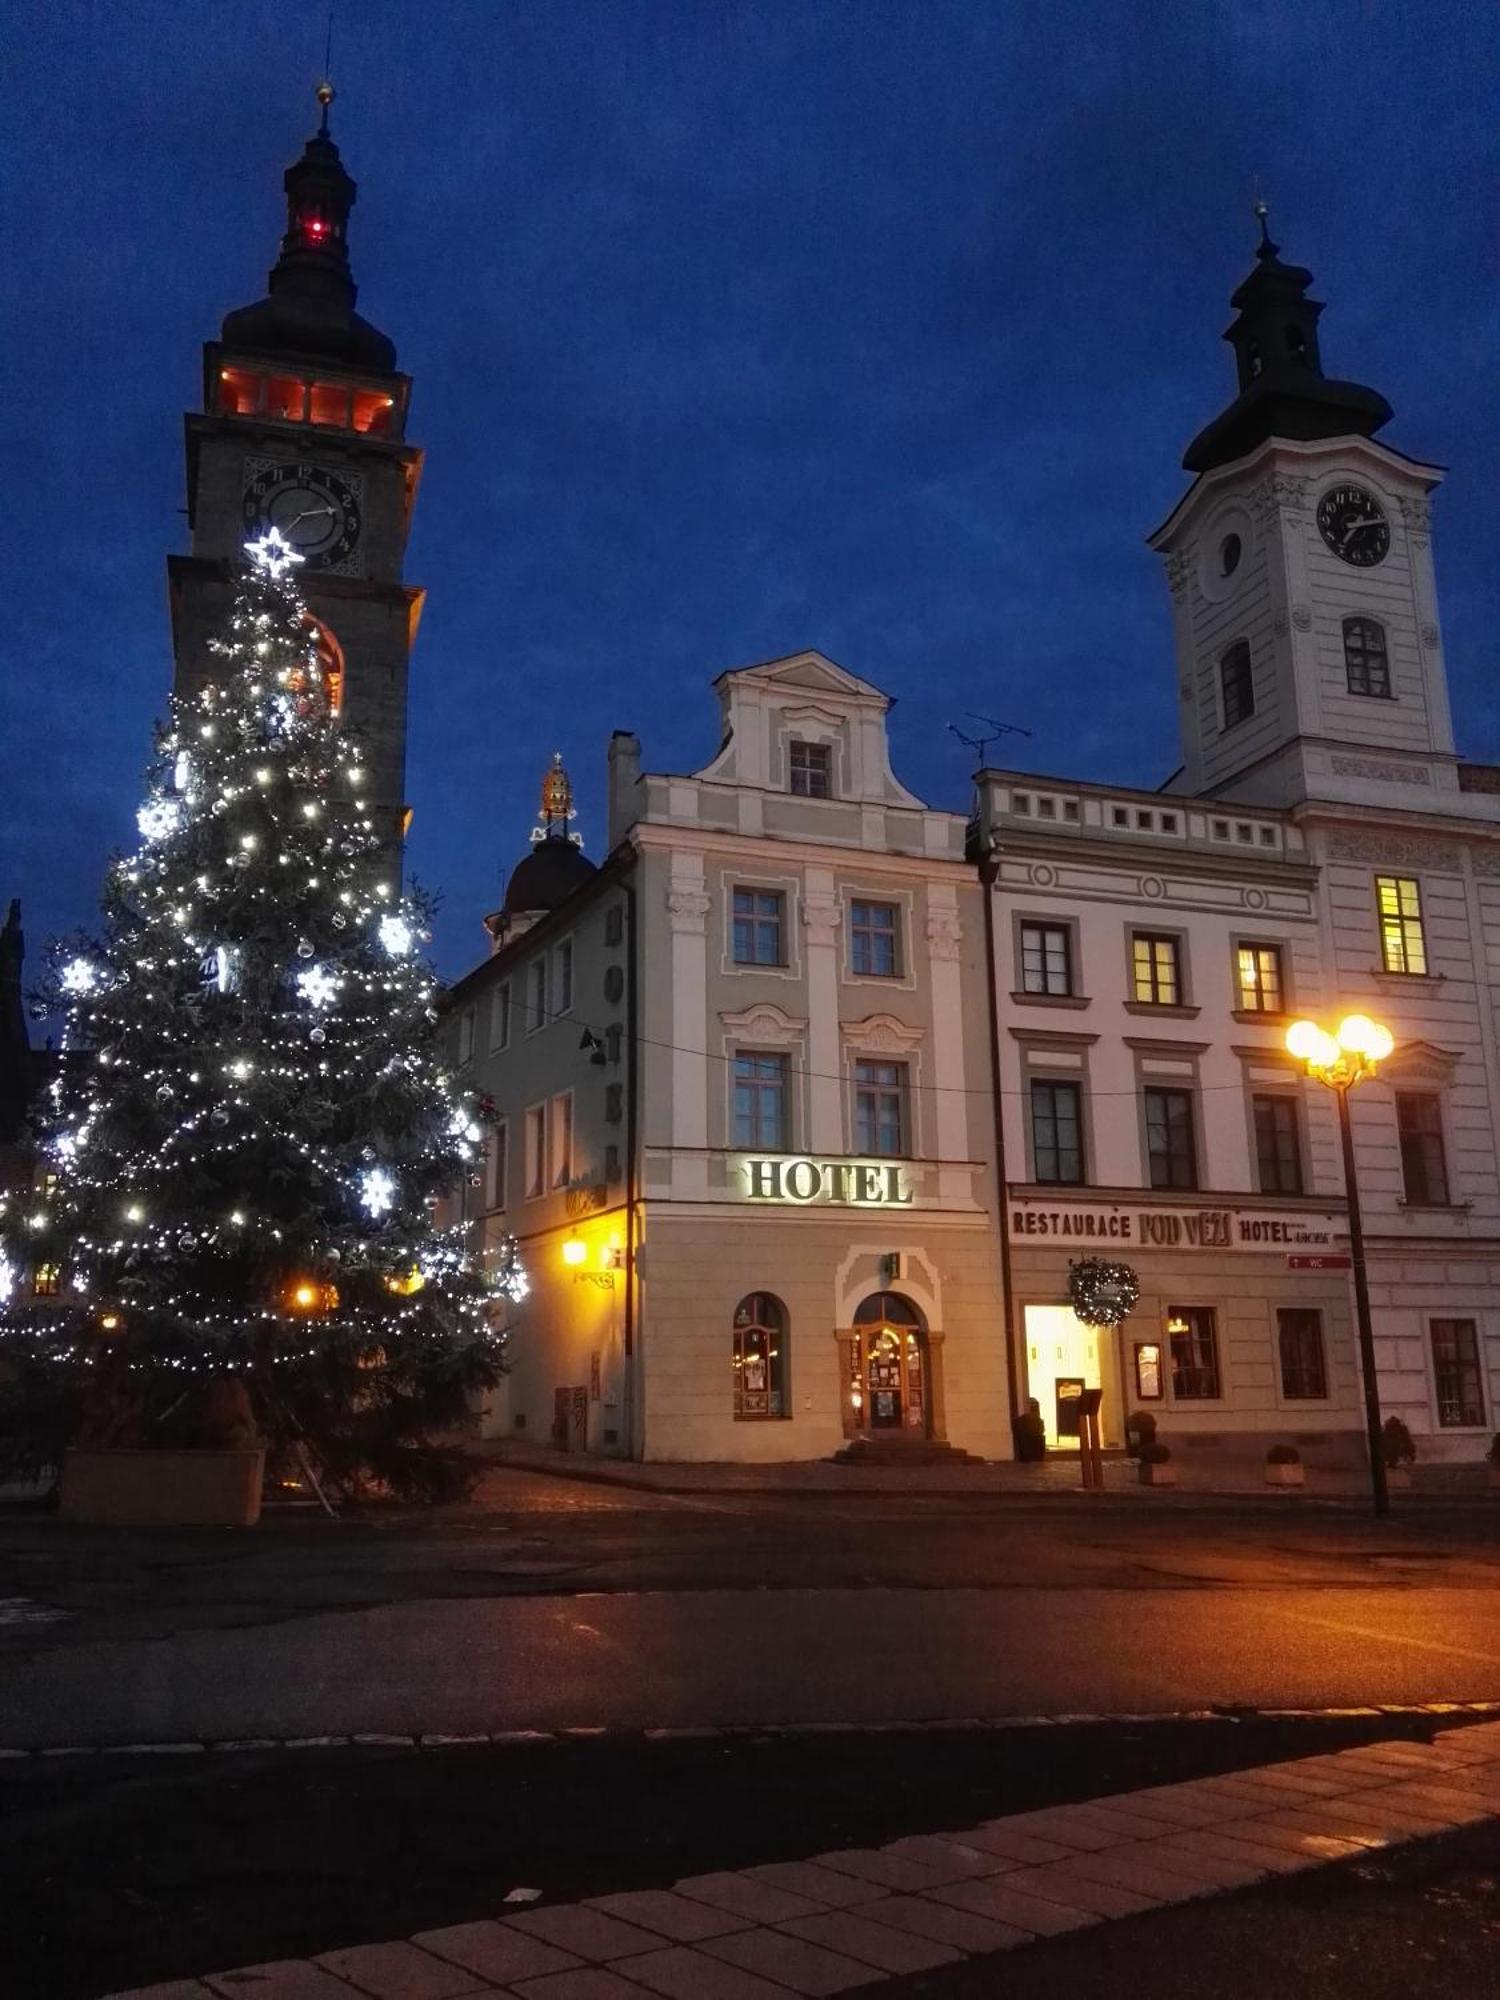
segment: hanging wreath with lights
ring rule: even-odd
[[[1074,1312],[1079,1319],[1089,1326],[1115,1326],[1127,1317],[1139,1300],[1140,1286],[1136,1271],[1127,1264],[1096,1259],[1069,1261],[1069,1293]]]

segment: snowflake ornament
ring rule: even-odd
[[[339,977],[320,965],[314,964],[300,971],[295,978],[300,997],[316,1010],[330,1006],[336,997],[342,983]]]
[[[379,942],[392,957],[404,956],[412,950],[415,940],[411,928],[403,918],[398,915],[391,914],[382,917],[378,927]]]
[[[89,959],[80,956],[72,959],[62,969],[59,980],[62,991],[73,996],[85,996],[95,991],[100,982],[98,970]]]
[[[377,1219],[386,1214],[394,1204],[398,1186],[394,1177],[384,1168],[378,1166],[367,1169],[359,1178],[359,1199],[368,1214]]]
[[[149,801],[138,810],[137,819],[140,834],[148,842],[160,841],[170,836],[177,828],[181,815],[180,806],[174,801],[158,797]]]

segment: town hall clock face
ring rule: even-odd
[[[308,566],[324,569],[351,569],[362,531],[360,491],[349,479],[312,464],[251,460],[246,462],[243,504],[244,525],[249,535],[263,534],[273,526],[300,553]]]
[[[1379,502],[1365,489],[1352,484],[1337,486],[1324,495],[1318,506],[1316,519],[1322,538],[1336,556],[1353,566],[1370,567],[1381,562],[1390,548],[1390,527]]]

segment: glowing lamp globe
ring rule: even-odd
[[[1331,1040],[1315,1022],[1304,1018],[1291,1024],[1286,1033],[1285,1044],[1289,1052],[1301,1062],[1315,1062],[1324,1060],[1324,1051]]]
[[[587,1255],[587,1247],[581,1238],[574,1236],[564,1241],[561,1255],[566,1266],[575,1267],[585,1263]]]

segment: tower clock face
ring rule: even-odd
[[[325,569],[349,568],[359,542],[362,525],[359,493],[348,479],[313,464],[247,461],[243,505],[244,525],[249,535],[262,534],[274,527],[301,554],[308,566]]]
[[[1319,502],[1316,516],[1318,528],[1326,544],[1341,560],[1354,566],[1371,567],[1381,562],[1389,550],[1391,529],[1380,504],[1367,490],[1355,485],[1341,485],[1330,490]]]

